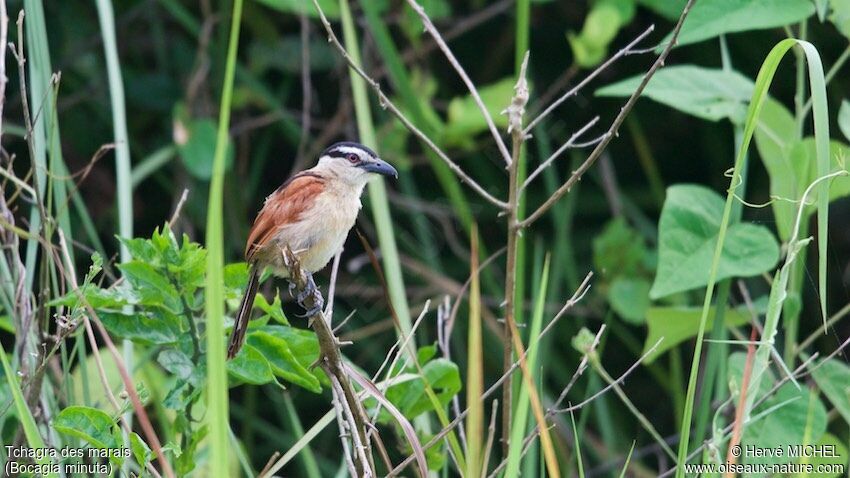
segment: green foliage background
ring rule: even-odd
[[[722,342],[709,344],[703,367],[712,379],[703,384],[696,405],[685,397],[694,336],[723,213],[723,202],[758,72],[771,47],[788,36],[810,40],[826,67],[831,172],[846,169],[850,154],[849,3],[838,0],[698,0],[666,67],[657,74],[607,152],[578,185],[523,236],[520,305],[531,331],[548,321],[592,269],[596,274],[590,294],[536,348],[543,403],[552,404],[580,361],[583,350],[571,341],[584,328],[609,327],[592,364],[566,399],[580,403],[649,352],[621,389],[628,401],[607,394],[569,418],[556,415],[554,434],[564,468],[594,476],[618,473],[631,450],[654,450],[653,432],[678,437],[684,409],[696,406],[691,451],[707,438],[724,445],[711,426],[732,422],[709,406],[738,397],[746,347],[726,339],[747,340],[751,315],[766,313],[771,276],[784,262],[801,194],[818,176],[809,86],[802,57],[782,62],[755,131],[755,146],[717,268],[719,306],[710,309],[707,333]],[[95,2],[43,2],[43,41],[38,37],[40,1],[6,2],[12,18],[25,7],[27,32],[29,99],[47,141],[31,153],[26,142],[19,73],[8,58],[2,147],[17,160],[1,164],[22,179],[36,163],[36,178],[47,183],[57,224],[76,244],[72,258],[83,280],[80,290],[115,339],[131,340],[132,376],[177,474],[205,476],[211,459],[206,421],[205,310],[208,208],[232,5],[230,1],[139,0],[114,2],[117,53],[124,90],[131,171],[129,185],[117,182],[112,152],[96,159],[95,152],[116,136],[101,26]],[[310,166],[328,143],[361,137],[348,68],[327,40],[311,1],[246,0],[242,14],[228,140],[224,150],[223,229],[225,328],[244,287],[243,245],[255,213],[267,196],[292,173]],[[386,193],[404,283],[389,276],[389,288],[402,287],[414,319],[426,302],[441,303],[447,294],[461,304],[448,358],[436,345],[440,323],[432,311],[416,332],[419,366],[399,365],[391,373],[424,374],[441,407],[465,401],[467,301],[458,295],[469,274],[471,224],[479,225],[481,260],[504,246],[504,220],[370,97],[376,148],[401,171]],[[628,54],[534,128],[525,154],[530,172],[595,115],[602,119],[581,141],[601,135],[638,83],[686,2],[682,0],[605,0],[573,2],[539,0],[530,6],[530,117],[654,23],[643,54]],[[331,409],[327,377],[313,365],[319,347],[289,300],[284,282],[268,279],[260,289],[257,318],[242,355],[228,363],[232,473],[260,471],[275,451],[285,452]],[[363,65],[412,121],[494,196],[507,197],[505,168],[479,110],[405,1],[352,2]],[[830,354],[850,333],[846,316],[850,293],[850,178],[831,181],[826,296],[818,297],[818,253],[814,242],[793,264],[776,350],[791,370],[815,352]],[[515,82],[516,19],[513,1],[420,1],[476,84],[501,131]],[[744,432],[743,441],[766,446],[812,442],[835,443],[847,464],[850,368],[843,353],[824,363],[800,389],[786,383],[752,413],[763,418]],[[108,448],[129,440],[136,465],[157,462],[139,430],[124,438],[115,418],[132,407],[113,408],[107,401],[78,330],[56,349],[59,374],[48,379],[59,392],[49,426],[61,443]],[[354,344],[342,350],[369,375],[378,369],[397,337],[384,284],[354,233],[347,241],[337,282],[334,316],[338,322],[353,313],[339,333]],[[482,271],[484,388],[500,376],[503,258]],[[15,398],[14,319],[9,301],[0,303],[0,340],[12,359],[0,390],[0,435],[4,444],[22,440],[18,428],[33,430]],[[332,424],[281,471],[288,475],[329,476],[341,468],[337,431]],[[389,388],[387,395],[408,418],[423,417],[435,429],[417,428],[425,439],[442,425],[420,378]],[[524,205],[533,212],[582,161],[587,148],[567,152],[528,187]],[[40,304],[46,318],[60,310],[71,318],[86,313],[77,294],[54,286]],[[411,453],[386,411],[377,415],[395,462]],[[373,246],[385,246],[374,208],[364,207],[357,226]],[[29,205],[13,198],[8,180],[2,190],[20,228],[38,219]],[[635,476],[654,476],[667,462],[643,452],[628,465]],[[120,237],[118,197],[131,197],[134,238]],[[455,473],[445,446],[429,451],[429,465]],[[521,465],[526,477],[544,473],[536,444]],[[335,0],[318,1],[338,32],[344,11]],[[817,233],[814,205],[803,208],[803,237]],[[19,251],[32,272],[37,256],[22,236]],[[46,77],[62,71],[54,104]],[[758,383],[766,391],[781,378],[778,368]],[[120,385],[115,363],[106,360],[110,383]],[[640,410],[654,429],[645,427],[633,411]],[[737,288],[738,278],[747,285],[747,301]],[[316,275],[326,292],[329,272]],[[10,40],[17,41],[17,27],[10,23]]]

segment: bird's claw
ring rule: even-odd
[[[303,315],[299,315],[299,317],[304,318],[311,317],[322,311],[324,304],[323,298],[318,288],[315,283],[311,274],[307,274],[305,288],[300,292],[298,294],[296,298],[298,305],[305,309],[306,313]],[[308,298],[312,298],[312,306],[308,306],[306,302]]]

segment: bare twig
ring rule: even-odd
[[[475,85],[466,72],[444,40],[423,8],[416,0],[406,0],[411,7],[420,17],[425,29],[433,38],[452,66],[456,71],[469,90],[474,100],[481,112],[504,160],[509,167],[513,159],[503,139],[497,129],[490,113],[480,96]]]
[[[549,105],[547,108],[528,124],[523,132],[527,134],[555,109],[568,99],[574,96],[584,87],[610,66],[618,60],[634,51],[634,48],[654,30],[654,25],[652,25],[639,35],[625,47],[609,58],[595,69],[591,73],[575,86]]]
[[[382,107],[388,110],[410,131],[422,142],[437,154],[462,181],[466,183],[484,199],[501,209],[505,209],[507,204],[489,193],[466,173],[439,148],[432,140],[413,124],[383,92],[379,83],[370,77],[350,56],[344,46],[340,43],[323,11],[316,0],[312,0],[319,14],[328,36],[329,42],[337,49],[348,64],[375,92]]]
[[[603,138],[586,159],[565,183],[558,188],[549,198],[530,215],[517,225],[521,228],[525,228],[531,225],[544,214],[556,203],[560,200],[595,162],[601,155],[611,141],[617,134],[619,128],[634,106],[647,85],[657,70],[663,66],[668,55],[677,42],[682,26],[696,0],[689,0],[684,9],[673,31],[669,42],[644,76],[637,88],[622,108],[614,120]]]
[[[569,148],[576,146],[576,139],[583,134],[599,121],[600,117],[596,116],[573,134],[567,141],[544,161],[530,174],[522,185],[521,190],[524,191],[534,179],[548,167],[565,151]]]
[[[571,297],[547,325],[541,330],[536,339],[539,340],[552,330],[562,317],[580,301],[590,289],[589,282],[593,275],[593,272],[587,274],[582,282]],[[469,412],[469,407],[455,418],[422,447],[427,450],[439,442],[453,429],[459,425]],[[510,368],[503,373],[501,377],[492,384],[481,396],[481,400],[485,400],[495,392],[520,366],[519,359],[512,364]],[[389,477],[397,476],[409,465],[415,460],[415,456],[409,456],[386,475]],[[523,360],[527,354],[527,351],[524,351]]]

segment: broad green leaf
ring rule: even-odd
[[[775,174],[769,170],[771,178],[771,195],[778,197],[772,205],[776,219],[777,229],[780,233],[780,238],[784,240],[790,235],[799,207],[799,201],[807,187],[817,179],[816,142],[814,137],[807,137],[793,144],[788,156],[787,162]],[[850,147],[838,141],[829,141],[829,162],[833,170],[843,167],[847,169],[847,161],[850,156]],[[850,177],[845,176],[832,179],[829,184],[829,202],[850,195]],[[809,200],[809,204],[803,208],[803,221],[817,211],[816,204],[817,194],[811,194]],[[776,190],[773,189],[776,182]]]
[[[267,359],[255,348],[249,344],[244,344],[239,353],[231,360],[227,361],[227,369],[230,375],[244,382],[257,385],[260,385],[271,382],[274,378],[271,367]]]
[[[162,274],[151,265],[145,262],[135,260],[117,265],[123,276],[133,287],[135,292],[138,296],[141,305],[163,306],[176,314],[182,311],[182,305],[177,291],[172,283]]]
[[[292,14],[296,16],[303,14],[315,18],[319,17],[318,12],[311,1],[297,0],[256,0],[257,2],[282,12]],[[339,5],[335,0],[318,0],[318,3],[322,10],[329,19],[338,19],[340,14]]]
[[[701,313],[701,308],[677,307],[649,307],[646,312],[646,320],[648,332],[644,345],[643,355],[661,339],[660,343],[656,349],[644,359],[644,363],[650,363],[663,353],[675,346],[697,335]],[[730,309],[725,310],[724,319],[727,327],[737,326],[747,323],[751,317],[748,310]],[[711,327],[715,316],[715,307],[711,307],[707,321],[707,327]]]
[[[779,27],[804,20],[815,13],[815,7],[810,0],[700,0],[695,3],[681,30],[678,41],[678,45],[686,45],[717,37],[724,34]],[[670,34],[662,41],[662,45],[669,41]]]
[[[850,367],[837,359],[834,358],[829,360],[820,362],[812,371],[812,376],[820,389],[838,411],[846,423],[850,425]]]
[[[188,382],[195,387],[201,387],[205,378],[205,362],[202,362],[197,365],[193,363],[191,358],[176,348],[170,348],[160,352],[157,358],[158,363],[169,372],[173,375]]]
[[[188,171],[195,177],[202,180],[209,180],[212,175],[213,160],[215,149],[217,127],[213,119],[204,118],[200,119],[190,119],[185,122],[179,119],[174,120],[174,140],[183,163]],[[234,155],[232,142],[227,145],[225,160],[225,170],[229,169],[232,164]]]
[[[746,363],[747,353],[740,351],[731,353],[728,358],[728,373],[727,373],[730,395],[737,405],[740,396],[744,372],[746,367]],[[748,393],[754,393],[758,396],[762,396],[771,390],[775,381],[775,377],[772,371],[767,370],[759,384],[759,388],[757,391],[749,390]]]
[[[616,218],[607,223],[603,230],[593,241],[593,262],[596,270],[608,277],[619,275],[637,275],[647,267],[649,260],[649,254],[643,237],[622,218]]]
[[[796,122],[792,114],[780,103],[775,100],[768,98],[764,104],[754,133],[757,149],[770,178],[770,192],[771,196],[791,198],[801,197],[802,191],[798,191],[797,174],[791,162],[791,152],[799,141]],[[784,201],[778,201],[771,204],[777,219],[777,229],[781,240],[787,240],[791,233],[792,224],[789,219],[796,214],[796,204]]]
[[[224,282],[226,298],[229,300],[240,300],[245,290],[248,279],[248,268],[247,263],[243,262],[227,264],[224,269]]]
[[[434,391],[440,403],[445,406],[461,389],[461,383],[459,371],[457,365],[450,361],[442,358],[437,358],[426,363],[422,368],[426,379]],[[390,387],[386,393],[386,397],[407,417],[411,419],[433,408],[431,403],[424,391],[424,383],[417,374],[412,379]],[[390,420],[389,414],[385,419]]]
[[[640,324],[644,323],[647,309],[650,305],[649,291],[651,286],[648,280],[621,276],[614,279],[609,288],[607,296],[612,309],[624,319],[633,324]]]
[[[724,206],[723,201],[717,193],[703,186],[682,184],[672,186],[668,189],[659,224],[659,254],[657,274],[650,293],[651,298],[656,299],[680,292],[705,286],[708,281]],[[774,237],[766,227],[738,222],[728,228],[717,272],[717,280],[734,277],[749,277],[771,270],[779,260],[779,247]]]
[[[830,22],[832,22],[841,34],[850,39],[850,3],[845,0],[831,1],[831,9],[832,11],[828,18]]]
[[[191,386],[188,381],[180,379],[176,381],[163,399],[162,403],[166,408],[174,410],[182,411],[186,410],[189,406],[199,398],[201,390],[200,388]]]
[[[839,128],[846,139],[850,140],[850,101],[847,100],[843,100],[840,107],[838,117],[838,124]]]
[[[816,475],[812,474],[806,476],[816,476],[819,478],[832,478],[846,475],[840,471],[846,468],[848,460],[848,449],[846,443],[834,435],[829,433],[825,433],[817,444],[817,448],[821,450],[831,450],[833,456],[829,457],[825,456],[816,456],[808,458],[808,462],[815,466],[815,470],[820,470],[820,473]],[[826,470],[834,470],[834,473],[827,473]]]
[[[116,448],[122,445],[116,440],[114,432],[116,426],[113,419],[107,413],[94,408],[82,406],[71,406],[64,409],[54,418],[52,425],[55,430],[61,433],[78,438],[97,448]]]
[[[110,312],[101,312],[99,316],[105,327],[113,334],[121,338],[128,339],[141,343],[162,345],[175,343],[179,340],[183,333],[179,317],[165,310],[158,311],[140,311],[129,314]]]
[[[746,108],[753,90],[753,82],[738,72],[700,67],[693,65],[669,66],[658,71],[649,82],[642,95],[668,106],[694,116],[712,121],[728,118],[734,122],[742,121],[746,113]],[[594,93],[598,96],[617,97],[626,97],[632,95],[642,80],[644,75],[638,75],[601,88]]]
[[[754,410],[753,416],[777,406],[779,407],[769,412],[765,417],[750,423],[745,427],[741,442],[742,447],[749,445],[763,450],[768,449],[783,448],[787,452],[788,445],[813,445],[819,442],[826,429],[826,409],[815,393],[806,387],[798,389],[795,384],[787,383],[780,387],[776,394]],[[740,462],[753,464],[758,463],[775,464],[796,462],[800,459],[785,453],[780,457],[776,456],[755,457],[743,454]]]
[[[447,115],[448,119],[445,129],[444,143],[448,146],[472,147],[474,143],[474,136],[486,130],[487,126],[484,116],[471,95],[453,98],[449,104]],[[500,113],[510,104],[513,93],[515,78],[509,77],[498,82],[484,86],[478,89],[481,98],[494,122],[499,129],[507,126],[507,116]]]
[[[290,382],[301,386],[315,393],[321,392],[321,387],[318,379],[307,368],[312,363],[308,362],[310,356],[303,355],[299,358],[306,361],[303,364],[290,347],[289,342],[273,331],[255,330],[248,333],[247,342],[258,350],[269,363],[274,374]],[[318,344],[314,335],[315,353],[312,357],[313,361],[318,358]],[[305,347],[306,338],[299,344],[293,344],[296,348],[300,348],[303,353]],[[285,327],[279,326],[267,326],[271,327]]]

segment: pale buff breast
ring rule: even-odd
[[[342,247],[350,230],[354,224],[361,206],[359,190],[349,191],[345,188],[333,188],[321,193],[312,207],[301,216],[298,222],[281,228],[273,239],[278,251],[265,251],[270,260],[275,266],[275,274],[280,277],[287,277],[288,275],[282,261],[282,255],[279,251],[286,245],[297,255],[303,268],[310,272],[315,272],[324,268]]]

